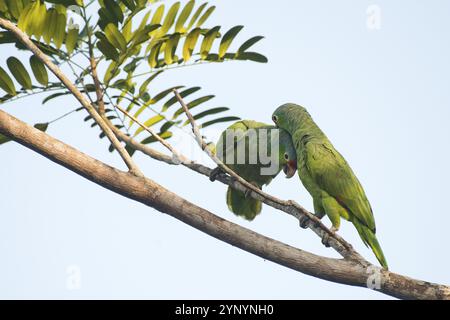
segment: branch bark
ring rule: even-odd
[[[379,275],[380,285],[376,290],[395,297],[410,299],[450,299],[450,287],[409,278],[380,268],[370,264],[365,266],[358,262],[353,260],[322,257],[293,247],[262,235],[223,219],[204,209],[182,198],[153,181],[149,179],[118,170],[105,164],[46,134],[0,110],[0,132],[26,147],[35,151],[52,161],[59,164],[93,182],[123,196],[145,204],[184,222],[193,227],[223,241],[268,260],[309,275],[322,279],[349,285],[364,287],[371,281],[371,277]]]

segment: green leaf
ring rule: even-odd
[[[36,3],[29,3],[24,9],[21,13],[19,17],[17,25],[21,30],[26,32],[29,35],[33,34],[29,32],[29,27],[31,19],[31,17],[30,13],[34,7]]]
[[[154,14],[150,23],[150,25],[159,24],[161,23],[162,18],[164,14],[164,10],[165,8],[164,4],[161,4],[156,10]]]
[[[148,60],[148,62],[151,68],[153,68],[157,67],[158,63],[158,58],[162,44],[163,44],[163,42],[159,42],[151,49],[150,54]]]
[[[228,31],[226,32],[221,41],[219,51],[219,58],[223,58],[224,57],[232,42],[239,32],[242,30],[243,26],[239,25],[232,28]]]
[[[14,84],[12,80],[5,70],[1,67],[0,68],[0,88],[2,89],[9,94],[9,95],[14,96],[17,94],[16,91]]]
[[[125,52],[127,48],[127,43],[125,38],[124,37],[115,25],[111,23],[109,23],[105,28],[105,33],[106,37],[111,44],[120,50],[120,51]]]
[[[10,71],[19,84],[24,88],[30,90],[32,89],[32,84],[31,79],[29,74],[22,63],[16,58],[15,57],[11,57],[7,59],[7,64]]]
[[[111,60],[118,61],[119,59],[119,54],[115,48],[109,41],[105,40],[101,40],[97,42],[97,46],[100,51],[106,56],[107,60]]]
[[[158,141],[155,137],[151,135],[152,136],[148,137],[141,141],[141,144],[150,144]],[[166,140],[167,139],[171,138],[173,136],[172,132],[168,131],[157,134],[161,137],[161,138]]]
[[[169,39],[165,44],[164,55],[164,60],[167,65],[169,65],[173,63],[174,62],[174,58],[178,43],[180,39],[180,34],[178,33],[174,33],[176,34],[171,35]]]
[[[118,68],[117,67],[117,63],[114,61],[112,61],[108,67],[105,73],[103,81],[104,81],[105,85],[109,85],[110,81],[114,78],[120,73],[120,69]]]
[[[187,106],[189,110],[193,108],[214,98],[216,96],[212,95],[209,95],[205,96],[198,98],[187,104]],[[175,119],[179,116],[184,113],[184,109],[182,108],[180,108],[174,113],[173,118],[174,119]]]
[[[5,32],[0,32],[0,44],[8,43],[12,43],[16,42],[17,39],[15,37],[12,33],[8,31],[3,31]],[[3,0],[0,0],[1,1]]]
[[[191,19],[187,27],[187,30],[190,30],[194,24],[197,20],[200,15],[203,11],[204,9],[207,5],[207,3],[203,3],[203,4],[199,6],[194,14]]]
[[[147,90],[148,86],[150,83],[152,81],[160,74],[163,72],[162,70],[157,72],[152,75],[142,83],[139,89],[139,96],[141,97]]]
[[[136,8],[136,5],[133,0],[121,0],[122,4],[123,2],[124,4],[129,10],[133,12]]]
[[[116,21],[115,25],[116,24],[117,26],[117,22],[123,23],[124,17],[122,10],[115,0],[103,0],[105,5],[106,10],[114,17],[114,21],[109,21],[112,22]]]
[[[175,21],[176,16],[180,7],[180,2],[175,2],[171,7],[167,13],[161,28],[158,32],[158,34],[165,35],[169,30],[171,28]]]
[[[56,33],[58,22],[58,15],[59,15],[56,9],[54,8],[50,8],[47,12],[45,22],[46,27],[43,32],[44,41],[48,44],[49,44]]]
[[[37,81],[45,87],[49,86],[48,85],[48,74],[45,66],[43,62],[38,58],[34,55],[30,57],[30,65],[32,69],[34,75]]]
[[[65,92],[60,92],[52,94],[43,99],[42,103],[43,105],[47,103],[49,101],[58,97],[71,94],[71,92],[67,91]]]
[[[144,124],[146,127],[150,127],[164,120],[164,117],[160,115],[156,115],[146,121]],[[133,137],[135,137],[140,133],[145,130],[143,127],[139,127],[134,134]]]
[[[46,23],[45,25],[47,14],[47,9],[44,3],[39,1],[36,2],[37,8],[33,14],[33,19],[32,23],[33,33],[37,39],[40,39],[44,32],[45,28],[47,28]]]
[[[22,7],[22,3],[20,1],[14,0],[6,0],[7,6],[8,4],[9,13],[16,19],[18,19],[22,10],[21,5]]]
[[[201,128],[204,128],[212,125],[217,123],[221,123],[233,121],[240,120],[240,118],[238,117],[232,116],[228,116],[230,117],[224,117],[216,119],[206,122],[202,124],[201,123]]]
[[[198,21],[196,25],[196,27],[199,27],[205,23],[207,19],[208,19],[215,9],[216,8],[215,6],[211,6],[211,7],[207,9],[207,10]]]
[[[67,7],[73,5],[79,6],[83,6],[83,0],[45,0],[45,2],[53,3],[55,4],[59,4],[63,5]]]
[[[200,28],[196,28],[190,32],[186,38],[183,49],[183,59],[186,63],[191,57],[194,49],[198,40],[201,30]]]
[[[146,103],[141,106],[140,107],[134,114],[133,117],[137,119],[143,111],[147,109],[151,103],[151,101],[147,101]],[[134,122],[133,118],[132,120],[131,118],[129,122],[128,128],[131,128],[133,126]]]
[[[244,52],[252,46],[259,41],[265,37],[262,36],[257,36],[253,37],[248,40],[241,45],[237,52],[238,54],[238,55]]]
[[[74,50],[77,44],[79,35],[79,30],[76,28],[70,28],[68,31],[65,43],[66,48],[68,53],[71,54]]]
[[[197,120],[201,119],[207,116],[223,112],[230,110],[226,107],[216,107],[218,108],[214,108],[201,112],[193,117],[195,118],[193,119]],[[185,120],[187,121],[182,125],[187,125],[189,122],[189,120]]]
[[[187,19],[191,13],[196,1],[192,0],[188,2],[187,2],[179,16],[175,26],[175,32],[178,32],[183,33],[187,30],[184,27],[184,25],[187,20]]]
[[[200,87],[191,87],[193,88],[189,88],[180,92],[179,93],[182,98],[184,98],[200,90],[202,88]],[[173,105],[178,101],[176,96],[174,96],[165,103],[162,108],[162,112],[164,112],[166,111]]]
[[[268,61],[267,57],[264,56],[264,55],[254,52],[244,52],[240,54],[237,57],[238,60],[247,60],[262,63],[267,63]]]
[[[200,51],[201,59],[204,60],[208,57],[209,51],[210,51],[214,41],[219,32],[220,26],[216,26],[208,31],[205,35],[202,43]]]
[[[167,131],[173,126],[178,123],[179,123],[179,121],[177,122],[172,121],[168,121],[164,123],[160,128],[160,133],[166,132]]]
[[[58,49],[61,48],[62,45],[64,41],[65,36],[65,32],[67,20],[66,14],[61,13],[57,11],[56,18],[56,24],[53,36],[53,40],[55,45]]]
[[[151,104],[155,104],[161,100],[161,99],[165,98],[168,94],[173,93],[173,90],[176,89],[178,90],[179,89],[183,88],[183,86],[176,86],[167,89],[161,92],[154,96],[151,100]]]

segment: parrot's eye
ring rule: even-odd
[[[286,152],[284,155],[285,160],[289,160],[289,156]]]
[[[275,123],[278,121],[278,117],[275,115],[274,116],[273,114],[272,119]]]

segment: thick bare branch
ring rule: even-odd
[[[450,299],[450,287],[417,280],[387,271],[373,265],[364,266],[356,261],[344,259],[334,259],[320,256],[298,249],[262,235],[223,219],[200,207],[182,198],[151,180],[144,177],[139,177],[113,168],[61,142],[0,110],[0,132],[26,147],[35,151],[52,161],[61,165],[95,183],[128,198],[145,204],[184,222],[218,239],[266,259],[295,270],[315,277],[339,283],[356,286],[366,287],[373,277],[379,275],[380,287],[374,289],[395,297],[413,299]]]
[[[109,127],[95,109],[73,83],[65,75],[58,66],[53,63],[48,56],[43,53],[31,40],[28,36],[15,25],[6,19],[0,18],[0,27],[1,27],[13,33],[16,38],[20,41],[39,59],[56,75],[66,87],[88,112],[101,128],[124,161],[128,168],[133,174],[142,175],[140,170],[131,158],[124,147],[117,138]]]

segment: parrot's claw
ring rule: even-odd
[[[224,173],[220,167],[216,167],[216,168],[212,170],[209,176],[210,181],[213,182],[215,181],[218,176],[224,174]]]
[[[249,189],[247,189],[244,191],[244,195],[246,198],[250,197],[250,193],[251,194],[253,190]],[[258,188],[261,188],[255,183],[249,182],[253,185]]]
[[[322,238],[322,243],[326,248],[330,247],[329,241],[330,239],[330,235],[327,233],[325,233]],[[338,230],[339,229],[335,227],[331,227],[330,231],[331,231],[332,234],[335,234]]]
[[[299,224],[301,228],[306,229],[308,226],[308,224],[311,219],[305,215],[303,216],[301,216],[299,220]]]

